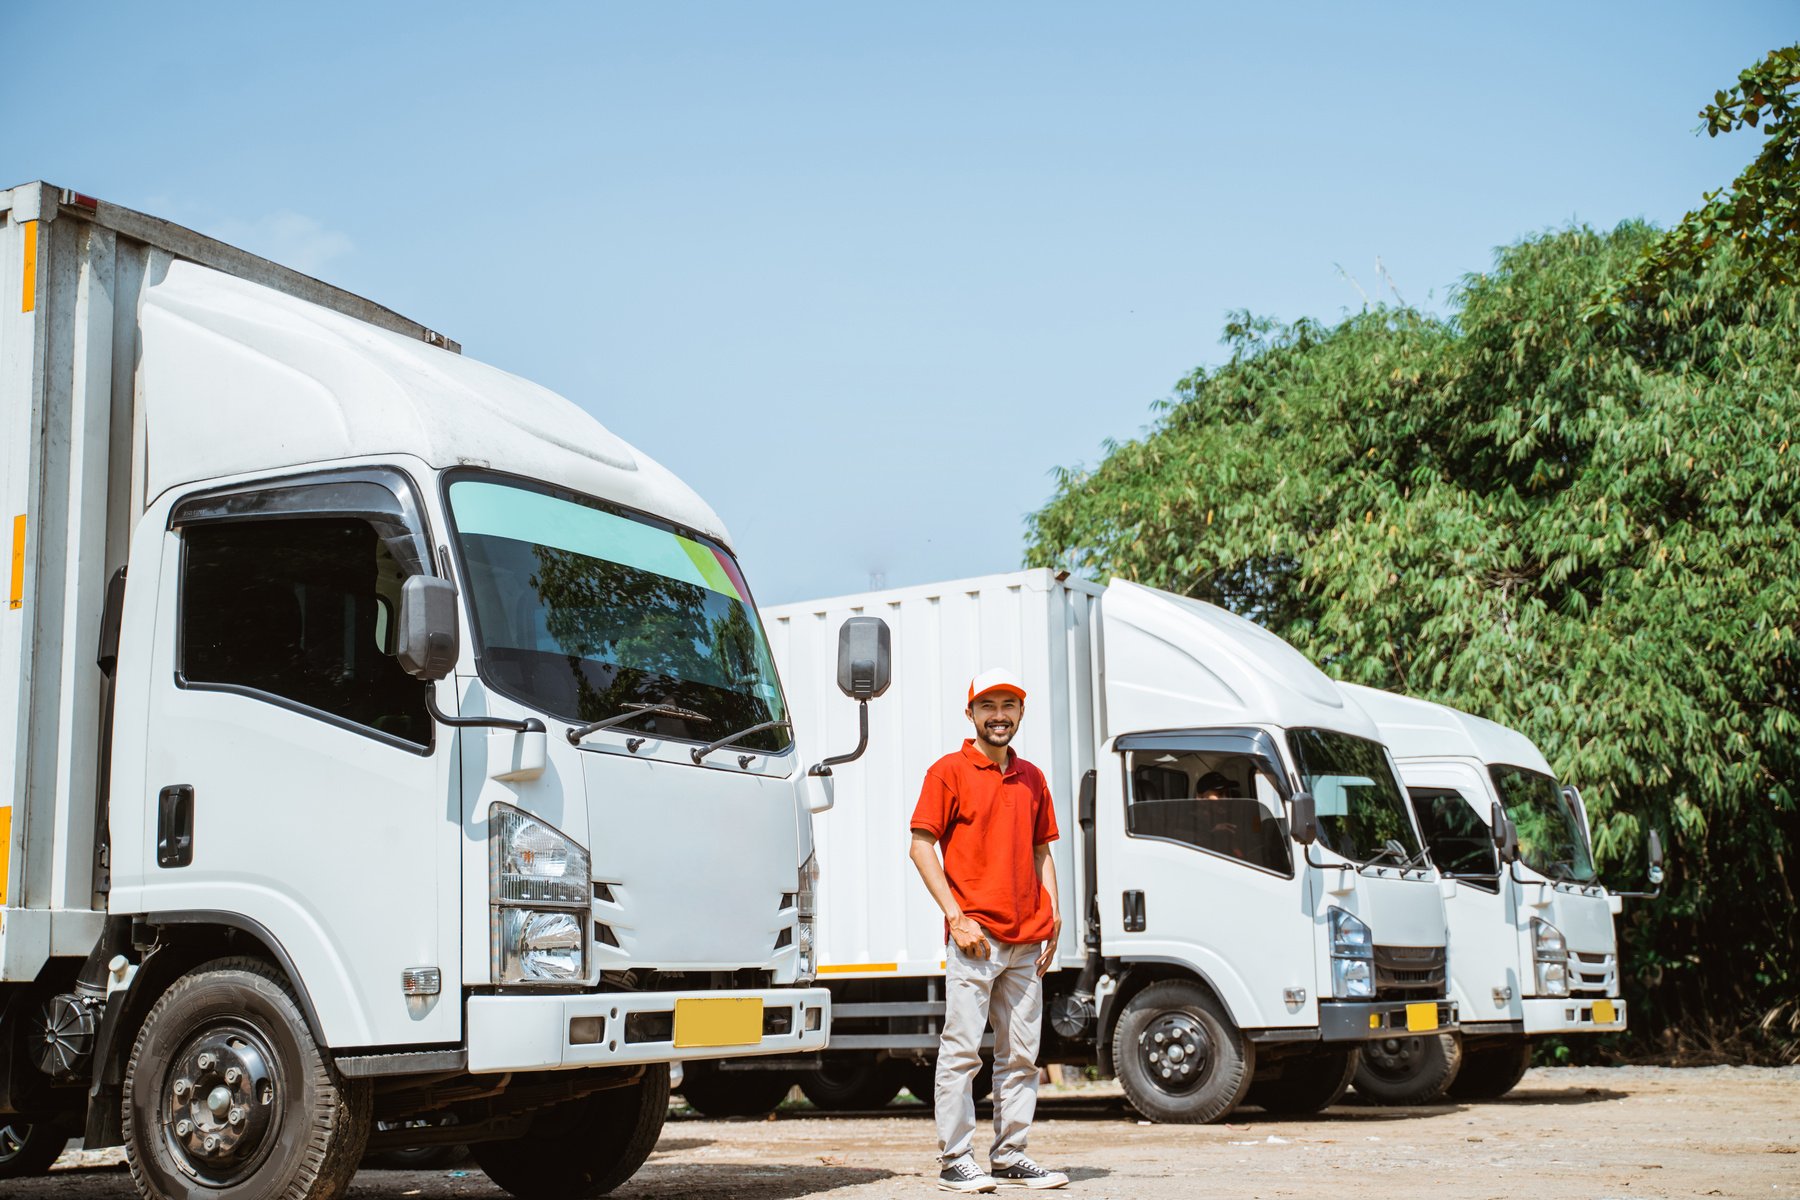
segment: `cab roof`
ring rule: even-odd
[[[1514,765],[1554,776],[1548,761],[1530,739],[1514,729],[1442,704],[1354,684],[1341,685],[1374,720],[1397,760],[1455,757],[1473,759],[1485,765]]]

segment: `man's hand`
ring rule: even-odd
[[[959,915],[949,921],[950,934],[961,951],[974,958],[984,960],[991,956],[991,946],[981,926],[971,918],[965,915]]]
[[[1052,923],[1052,928],[1047,940],[1043,945],[1035,961],[1037,976],[1042,977],[1054,962],[1059,942],[1062,923],[1060,915],[1054,915]]]

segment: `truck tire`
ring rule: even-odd
[[[1280,1077],[1254,1082],[1245,1097],[1243,1104],[1259,1106],[1269,1113],[1287,1116],[1310,1115],[1324,1110],[1342,1098],[1358,1071],[1360,1048],[1353,1047],[1322,1050],[1284,1061]]]
[[[1460,1037],[1449,1032],[1373,1039],[1362,1046],[1362,1063],[1355,1076],[1355,1088],[1360,1096],[1373,1103],[1383,1105],[1430,1105],[1441,1099],[1464,1062]]]
[[[1481,1100],[1496,1099],[1508,1093],[1519,1083],[1531,1063],[1532,1047],[1529,1039],[1520,1036],[1484,1039],[1465,1048],[1460,1070],[1448,1089],[1453,1098],[1461,1100]]]
[[[46,1173],[61,1154],[70,1139],[67,1129],[55,1122],[38,1121],[29,1123],[12,1118],[10,1124],[0,1125],[0,1179],[13,1179],[34,1177]]]
[[[1255,1048],[1206,990],[1189,980],[1173,979],[1152,983],[1136,994],[1125,1006],[1113,1033],[1113,1062],[1128,1100],[1145,1118],[1162,1123],[1207,1123],[1224,1118],[1242,1101],[1253,1080]]]
[[[367,1081],[342,1080],[312,1038],[291,986],[278,969],[263,960],[245,957],[213,960],[178,979],[152,1006],[135,1040],[125,1074],[122,1119],[127,1162],[140,1195],[176,1199],[202,1191],[213,1200],[332,1200],[345,1190],[358,1167],[371,1125],[371,1090]]]
[[[898,1065],[890,1061],[877,1061],[872,1056],[842,1055],[827,1055],[823,1067],[800,1074],[799,1085],[804,1095],[819,1109],[827,1111],[865,1110],[882,1108],[897,1096],[903,1083]]]
[[[721,1070],[716,1062],[686,1062],[681,1091],[689,1106],[704,1116],[718,1118],[764,1116],[774,1111],[795,1084],[793,1072],[778,1070]]]
[[[561,1103],[536,1113],[525,1136],[505,1140],[474,1143],[469,1149],[475,1161],[494,1184],[522,1200],[582,1200],[606,1194],[630,1179],[653,1151],[666,1118],[670,1092],[667,1064],[652,1064],[638,1082]]]

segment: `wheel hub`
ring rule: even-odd
[[[273,1056],[260,1039],[242,1029],[216,1028],[197,1034],[170,1065],[163,1100],[165,1133],[184,1168],[200,1178],[223,1182],[238,1174],[264,1150],[268,1133],[276,1122],[278,1094],[270,1062]]]
[[[1145,1028],[1138,1038],[1138,1050],[1144,1069],[1153,1083],[1162,1091],[1175,1094],[1186,1093],[1199,1086],[1206,1076],[1212,1049],[1209,1035],[1201,1023],[1184,1011],[1159,1014]]]
[[[1395,1038],[1390,1037],[1376,1040],[1365,1045],[1363,1055],[1365,1063],[1377,1073],[1389,1078],[1400,1079],[1409,1078],[1419,1069],[1423,1048],[1423,1040],[1418,1037]]]

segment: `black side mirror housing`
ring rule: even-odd
[[[1665,877],[1664,866],[1664,854],[1660,836],[1657,830],[1653,829],[1648,832],[1648,865],[1647,876],[1651,885],[1660,885]]]
[[[850,699],[867,702],[884,694],[891,683],[891,633],[885,621],[878,617],[862,616],[848,618],[840,629],[837,678],[840,689]]]
[[[407,579],[403,585],[396,639],[396,657],[402,669],[426,682],[440,680],[451,674],[460,653],[457,619],[457,590],[451,581],[430,576],[416,575]]]
[[[1316,842],[1319,830],[1315,798],[1310,792],[1298,792],[1291,799],[1292,823],[1292,837],[1295,842],[1303,846],[1311,846]]]
[[[1507,861],[1506,852],[1510,830],[1510,823],[1500,803],[1496,800],[1492,805],[1490,815],[1490,834],[1495,848],[1503,863]]]

